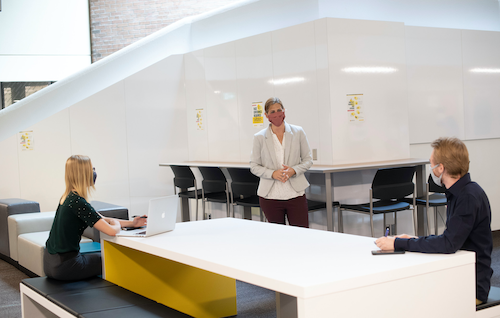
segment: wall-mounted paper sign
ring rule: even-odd
[[[34,146],[33,131],[23,131],[19,132],[19,138],[20,144],[22,151],[34,150]]]
[[[348,94],[346,95],[347,99],[347,110],[348,118],[349,122],[363,122],[364,120],[364,116],[363,112],[364,108],[363,103],[363,94]]]
[[[252,118],[252,122],[254,127],[262,127],[264,122],[263,115],[264,110],[263,103],[264,102],[255,102],[253,103],[252,104],[252,114],[253,114]]]
[[[204,130],[204,125],[203,121],[204,113],[204,109],[196,109],[196,120],[197,130]]]

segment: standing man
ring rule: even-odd
[[[437,253],[455,253],[458,249],[476,252],[476,306],[487,301],[490,288],[490,281],[493,271],[491,267],[492,240],[491,229],[491,212],[488,199],[482,188],[476,183],[471,181],[469,172],[469,155],[465,144],[457,138],[439,138],[431,144],[433,150],[430,157],[431,175],[435,183],[440,186],[444,184],[446,188],[447,206],[447,212],[446,229],[442,235],[434,235],[423,237],[413,237],[405,234],[395,237],[382,237],[376,240],[377,246],[383,250],[404,250],[412,252]]]

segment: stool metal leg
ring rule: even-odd
[[[230,211],[231,213],[230,209],[231,205],[229,195],[229,190],[228,192],[229,186],[228,188],[228,184],[226,181],[226,186],[225,190],[226,194],[226,203],[227,217],[230,217]],[[234,215],[233,216],[234,218]]]
[[[397,233],[397,212],[394,212],[394,231],[393,235],[397,235],[398,231]]]
[[[198,195],[196,183],[195,184],[195,192],[196,208],[196,220],[198,220],[198,213],[199,215],[198,208]]]
[[[434,209],[435,229],[435,235],[438,235],[438,209],[437,205]]]
[[[383,213],[383,223],[384,229],[385,229],[387,225],[386,218],[386,213]]]
[[[372,190],[370,187],[369,191],[370,199],[370,218],[371,234],[373,238],[374,236],[374,232],[373,215],[373,203]]]
[[[343,233],[343,211],[340,206],[337,206],[338,220],[338,231],[339,233]],[[332,231],[334,230],[333,228]]]
[[[206,218],[206,202],[204,194],[203,184],[202,186],[202,215],[203,215],[202,219],[205,220]],[[196,194],[197,196],[197,193]]]

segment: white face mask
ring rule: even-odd
[[[442,181],[443,172],[438,178],[434,173],[433,170],[439,166],[439,164],[438,164],[433,167],[431,167],[431,171],[430,174],[435,184],[441,187],[443,186]]]

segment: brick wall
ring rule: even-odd
[[[185,17],[195,15],[218,8],[231,3],[237,2],[240,0],[126,0],[90,0],[90,18],[91,30],[92,62],[97,61],[144,37],[157,31]]]

